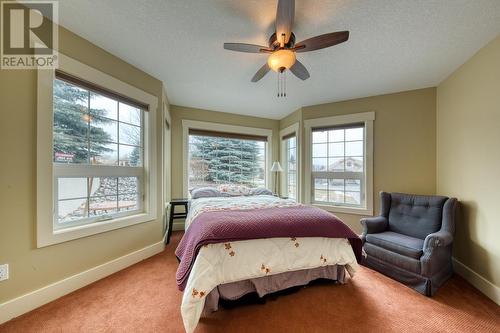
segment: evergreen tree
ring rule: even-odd
[[[199,181],[215,183],[236,183],[250,185],[254,184],[254,180],[262,176],[259,163],[259,142],[251,140],[245,140],[200,136],[191,136],[191,168],[194,174],[194,178]]]
[[[54,98],[53,102],[54,112],[53,139],[53,148],[54,152],[70,154],[74,154],[73,162],[78,163],[83,163],[87,162],[89,157],[88,136],[89,134],[91,139],[90,158],[112,150],[105,146],[106,142],[110,141],[110,136],[103,129],[95,126],[111,121],[100,117],[104,114],[105,110],[92,110],[89,115],[88,108],[89,91],[85,90],[59,80],[55,80],[54,85]],[[92,125],[89,133],[89,121],[92,117]]]

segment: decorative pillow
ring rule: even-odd
[[[194,199],[212,197],[220,197],[225,196],[222,192],[215,188],[205,187],[201,187],[203,188],[196,188],[191,191],[191,198]]]
[[[266,188],[260,187],[251,190],[251,195],[274,195],[274,193],[268,189]]]
[[[241,196],[250,195],[252,190],[252,189],[248,187],[243,185],[233,184],[221,184],[223,185],[219,185],[218,190],[223,193],[225,193],[232,196]]]

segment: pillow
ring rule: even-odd
[[[240,196],[251,195],[251,188],[248,187],[243,185],[233,184],[223,184],[218,187],[218,190],[222,193],[233,196]]]
[[[225,196],[222,192],[215,188],[207,187],[203,187],[201,188],[196,188],[191,191],[191,198],[194,199],[212,197],[218,197]]]
[[[274,195],[274,193],[268,189],[266,188],[260,187],[251,190],[251,195]]]

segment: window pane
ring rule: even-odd
[[[64,200],[58,201],[58,223],[66,223],[78,220],[87,217],[85,212],[86,210],[87,198],[82,199]]]
[[[87,112],[89,92],[85,89],[79,87],[58,79],[54,79],[53,89],[54,110],[70,109],[83,112]]]
[[[329,158],[328,163],[328,171],[343,172],[344,170],[344,158]]]
[[[130,193],[132,194],[121,195],[120,194],[118,203],[119,211],[123,211],[136,210],[140,209],[138,199],[138,194],[134,193]]]
[[[89,206],[89,217],[112,214],[118,212],[117,204],[118,204],[117,200],[117,196],[108,196],[104,197],[90,197]]]
[[[119,126],[119,143],[122,144],[126,144],[138,146],[141,146],[141,128],[136,126],[120,123]]]
[[[326,143],[324,144],[313,144],[313,157],[327,157],[327,145]]]
[[[361,182],[360,180],[350,179],[346,179],[345,182],[345,190],[348,191],[357,191],[357,192],[361,191]]]
[[[110,119],[97,117],[90,117],[90,140],[94,142],[117,142],[118,137],[117,134],[118,126],[118,122]]]
[[[345,140],[348,141],[355,141],[360,140],[360,141],[364,139],[363,136],[364,128],[352,128],[350,129],[346,129],[345,132]]]
[[[265,162],[265,143],[260,141],[212,137],[198,136],[190,135],[189,156],[189,188],[201,186],[216,186],[227,183],[243,184],[251,187],[264,186],[266,173]]]
[[[347,157],[345,161],[345,163],[346,171],[353,172],[363,172],[363,158],[361,157]]]
[[[361,204],[360,193],[361,192],[347,192],[346,190],[345,195],[345,203],[360,205]]]
[[[90,191],[89,196],[117,196],[118,179],[111,177],[89,177],[89,185]]]
[[[291,185],[296,185],[296,177],[295,173],[290,173],[288,176],[288,184]]]
[[[343,203],[344,193],[343,191],[335,191],[329,190],[328,194],[329,196],[329,200],[327,201],[334,203]]]
[[[91,164],[98,165],[116,165],[117,163],[118,145],[114,143],[100,144],[91,142]]]
[[[343,157],[344,155],[344,143],[342,142],[338,142],[340,143],[329,143],[328,145],[329,153],[329,157]]]
[[[53,130],[55,143],[57,143],[57,139],[62,139],[66,137],[72,137],[81,140],[86,140],[88,133],[88,122],[90,118],[89,115],[78,110],[79,106],[60,105],[54,104],[54,117]]]
[[[296,137],[291,137],[293,138],[290,138],[286,141],[288,141],[287,146],[288,144],[288,148],[295,148],[296,146]]]
[[[327,142],[327,131],[317,132],[316,131],[312,133],[312,142],[315,143],[322,143]]]
[[[314,171],[326,171],[327,169],[327,158],[313,158],[312,161],[313,162],[312,169]]]
[[[141,166],[142,164],[142,148],[138,147],[123,145],[119,145],[119,165],[122,166]]]
[[[138,178],[136,177],[119,177],[118,180],[118,191],[120,195],[128,193],[139,193],[139,185]]]
[[[314,179],[314,200],[317,201],[327,202],[328,200],[328,180],[323,178],[318,178]]]
[[[88,143],[86,139],[76,138],[68,136],[60,135],[54,133],[53,151],[54,151],[53,161],[57,163],[76,164],[84,164],[88,163]]]
[[[140,126],[141,124],[141,115],[142,111],[139,109],[120,102],[119,107],[119,118],[120,122],[124,122],[135,125]]]
[[[296,187],[294,186],[288,186],[288,197],[292,199],[296,199]]]
[[[363,142],[361,141],[356,141],[352,142],[346,142],[345,145],[345,155],[348,156],[363,156]]]
[[[63,199],[86,198],[87,196],[87,178],[58,178],[58,183],[57,188],[58,198],[59,200]]]
[[[93,116],[105,117],[110,119],[117,120],[117,111],[118,103],[117,101],[107,97],[91,92],[90,95],[90,105],[91,111],[90,111]]]
[[[329,189],[332,190],[340,191],[344,191],[344,179],[329,179]]]
[[[340,130],[335,130],[329,131],[329,142],[340,142],[344,141],[344,130],[342,129],[338,129]]]

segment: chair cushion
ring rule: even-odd
[[[373,244],[390,251],[409,257],[416,259],[420,259],[423,253],[423,245],[424,241],[421,239],[404,235],[389,231],[380,233],[370,234],[366,234],[366,242]]]
[[[441,229],[442,219],[442,213],[444,204],[448,198],[443,196],[432,196],[414,195],[398,193],[391,193],[391,202],[388,220],[388,230],[409,236],[424,239],[429,234],[436,232]]]
[[[369,243],[365,243],[363,247],[368,257],[372,256],[373,257],[386,263],[391,265],[416,274],[421,274],[421,264],[420,260],[419,260],[405,256],[399,254]]]

